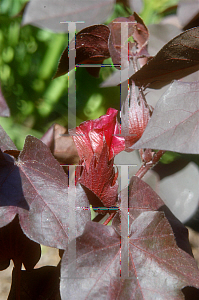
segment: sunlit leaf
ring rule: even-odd
[[[120,244],[120,237],[114,230],[112,226],[106,226],[92,222],[87,223],[84,234],[76,239],[76,260],[69,263],[67,253],[65,253],[62,259],[61,270],[61,296],[63,300],[67,300],[78,299],[83,300],[100,299],[121,299],[132,300],[143,299],[147,300],[156,299],[165,299],[165,295],[171,299],[184,299],[181,289],[186,286],[194,286],[198,288],[199,272],[193,257],[180,249],[176,245],[174,236],[171,228],[167,220],[162,212],[156,212],[148,211],[140,214],[134,221],[131,226],[129,240],[129,278],[124,279],[120,278],[120,256],[122,250]],[[76,279],[70,277],[70,270],[74,268],[74,264],[76,264]]]
[[[68,236],[69,217],[70,203],[68,199],[68,178],[62,168],[51,153],[49,148],[42,142],[34,137],[27,136],[24,147],[16,162],[11,156],[2,153],[1,164],[1,199],[0,216],[1,226],[8,224],[18,212],[21,227],[27,236],[37,242],[48,246],[60,248],[66,248]],[[74,197],[74,201],[76,201],[76,207],[89,207],[89,202],[81,186],[76,186],[76,198]],[[77,212],[78,221],[77,226],[77,235],[81,234],[85,223],[90,219],[90,214],[89,210],[85,210]],[[75,196],[75,186],[74,188],[74,194]]]
[[[186,153],[199,154],[199,143],[198,139],[199,133],[199,126],[198,122],[199,114],[199,103],[198,99],[199,91],[199,82],[186,83],[184,82],[174,81],[174,82],[159,100],[155,107],[153,114],[140,140],[130,148],[134,149],[147,148],[166,150]]]

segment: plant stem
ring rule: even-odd
[[[103,224],[103,225],[107,225],[112,219],[115,215],[116,213],[117,212],[113,212],[113,214],[112,212],[108,218],[107,218]]]
[[[135,175],[136,176],[140,178],[140,179],[146,174],[148,170],[152,168],[160,159],[165,152],[164,150],[159,150],[159,151],[155,153],[151,161],[152,162],[145,163],[142,165]]]

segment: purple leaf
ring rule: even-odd
[[[3,95],[1,89],[1,85],[0,87],[0,116],[3,117],[9,117],[10,115],[10,111],[5,99]]]
[[[103,23],[110,15],[113,9],[114,0],[100,0],[102,1],[94,0],[85,0],[82,6],[82,1],[76,0],[71,1],[69,0],[31,0],[27,6],[23,18],[22,25],[31,24],[43,28],[49,29],[55,32],[68,32],[68,28],[67,24],[60,24],[60,22],[70,21],[85,21],[85,23],[81,23],[77,24],[77,30],[79,30],[90,25]]]
[[[5,197],[4,201],[8,207],[1,207],[0,213],[6,213],[12,218],[18,212],[21,227],[27,236],[37,242],[48,246],[66,249],[67,243],[69,222],[68,219],[70,209],[68,195],[68,178],[62,168],[52,155],[49,148],[42,142],[34,137],[27,136],[24,147],[16,163],[10,156],[3,157],[2,162],[5,168],[5,172],[1,167],[3,174],[1,188]],[[89,210],[78,212],[76,216],[78,221],[77,226],[77,235],[82,234],[84,225],[90,218],[90,214]],[[77,193],[75,207],[89,207],[89,202],[81,186],[77,186],[76,193]],[[4,222],[8,219],[3,216],[0,221]],[[27,208],[22,210],[19,206],[25,208]],[[15,184],[13,187],[13,181]]]
[[[124,279],[120,278],[120,257],[122,249],[120,247],[120,237],[114,230],[112,226],[106,226],[92,222],[87,223],[84,234],[76,239],[76,261],[68,262],[67,253],[64,253],[61,265],[61,296],[63,300],[70,300],[74,299],[87,300],[95,299],[99,300],[124,299],[128,300],[133,299],[165,299],[165,294],[168,299],[184,299],[181,289],[187,286],[193,286],[199,288],[199,272],[195,260],[188,254],[177,247],[172,230],[167,220],[162,212],[156,212],[148,211],[140,214],[133,222],[131,226],[129,238],[129,278]],[[71,278],[71,271],[76,263],[76,278]]]
[[[173,151],[185,153],[199,154],[199,144],[198,140],[199,132],[198,120],[199,116],[198,114],[199,110],[198,94],[199,90],[199,81],[190,83],[174,81],[167,91],[163,95],[159,100],[155,107],[153,114],[140,140],[130,148],[134,149],[147,148]]]
[[[175,79],[178,79],[183,77],[198,70],[199,68],[199,49],[198,45],[199,31],[199,27],[195,27],[182,33],[173,39],[164,46],[157,54],[157,55],[153,58],[130,78],[136,83],[134,84],[141,86],[150,86],[150,88],[159,88],[165,85]]]
[[[119,205],[121,200],[128,198],[129,206],[129,210],[128,214],[124,215],[125,218],[130,227],[133,221],[143,212],[152,211],[163,211],[171,226],[174,232],[177,244],[183,250],[192,255],[192,252],[188,240],[188,231],[184,226],[172,213],[164,203],[157,193],[145,182],[135,176],[133,176],[130,181],[129,186],[121,191]],[[117,212],[113,220],[112,224],[115,228],[120,235],[121,230],[120,225],[121,227],[120,212]]]

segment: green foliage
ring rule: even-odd
[[[160,22],[161,18],[163,17],[162,12],[167,9],[178,4],[179,0],[164,0],[160,1],[154,0],[143,0],[144,3],[143,10],[140,15],[143,19],[146,25],[147,25]]]

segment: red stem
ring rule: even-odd
[[[116,213],[117,212],[113,212],[113,214],[112,212],[108,218],[107,218],[103,224],[103,225],[107,225],[112,219],[115,215]]]
[[[141,178],[146,174],[148,170],[152,168],[160,159],[165,152],[164,150],[159,150],[159,151],[155,153],[152,159],[152,161],[141,166],[140,168],[135,175],[136,176],[140,178]]]

